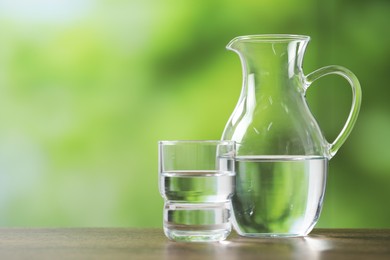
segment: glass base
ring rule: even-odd
[[[203,231],[192,231],[174,230],[166,228],[164,228],[164,232],[167,237],[172,240],[180,242],[213,242],[222,241],[226,239],[230,233],[230,230],[224,230],[226,229],[219,230],[215,230],[209,231],[211,230]]]
[[[164,218],[163,226],[165,235],[171,240],[187,242],[205,242],[222,241],[230,234],[232,226],[229,219],[231,214],[230,211],[230,205],[228,202],[210,203],[179,203],[169,201],[165,203],[163,212]]]

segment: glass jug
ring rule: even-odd
[[[236,156],[235,160],[236,188],[232,201],[233,215],[233,226],[240,235],[257,237],[268,236],[282,237],[307,235],[312,229],[319,218],[325,189],[328,160],[332,158],[351,132],[359,111],[361,100],[361,91],[359,83],[355,75],[347,69],[339,66],[329,66],[321,68],[307,75],[303,73],[302,64],[305,48],[310,40],[309,36],[291,35],[254,35],[237,37],[227,45],[227,49],[236,52],[240,57],[243,69],[243,79],[242,90],[237,104],[223,132],[222,139],[236,141]],[[342,131],[332,143],[327,142],[309,109],[305,97],[306,91],[312,82],[328,74],[336,74],[345,78],[352,86],[352,108]]]

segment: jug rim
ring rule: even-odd
[[[288,42],[296,40],[301,41],[308,41],[310,40],[310,36],[305,35],[289,34],[255,34],[253,35],[245,35],[236,37],[232,40],[231,40],[227,46],[227,48],[231,47],[232,44],[238,41],[245,42],[260,42],[273,43]]]

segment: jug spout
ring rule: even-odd
[[[310,39],[310,36],[294,35],[286,35],[274,34],[272,35],[253,35],[237,37],[230,41],[226,48],[235,52],[240,56],[246,74],[250,74],[254,73],[258,77],[261,75],[284,75],[290,78],[302,71],[302,62],[305,49]]]

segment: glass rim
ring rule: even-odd
[[[157,142],[160,145],[167,145],[186,144],[206,144],[225,145],[234,145],[235,143],[235,141],[231,140],[162,140]]]

